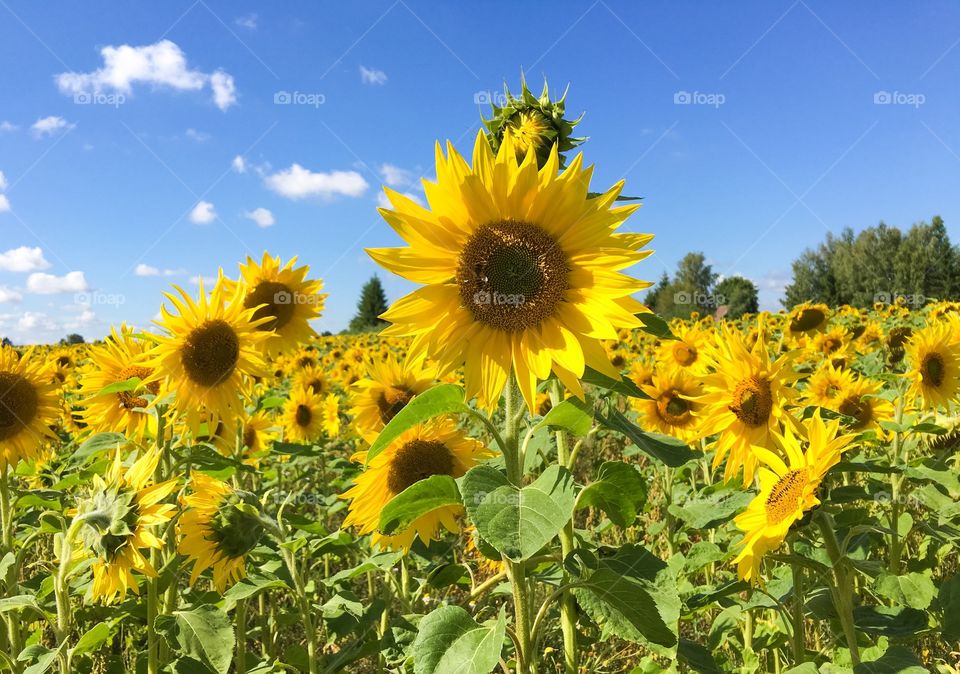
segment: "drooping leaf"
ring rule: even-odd
[[[434,610],[420,621],[418,633],[412,647],[415,674],[490,674],[498,664],[505,636],[506,620],[503,608],[493,625],[480,625],[461,607],[447,605]]]
[[[417,481],[395,497],[381,509],[379,527],[380,532],[387,535],[406,530],[415,520],[440,508],[462,505],[462,500],[455,480],[447,475],[434,475],[425,479]]]
[[[582,401],[575,397],[564,400],[553,406],[539,423],[537,427],[546,427],[566,430],[578,437],[586,436],[593,424],[593,411],[592,404],[588,401]]]
[[[585,488],[577,497],[576,508],[595,507],[600,509],[616,524],[621,527],[626,527],[632,524],[636,518],[638,510],[646,499],[646,483],[634,465],[623,462],[611,461],[602,464],[598,472],[597,479]]]
[[[235,644],[235,636],[230,619],[225,612],[213,605],[204,604],[189,610],[176,611],[171,615],[161,615],[157,617],[155,625],[157,630],[162,633],[170,647],[178,653],[201,662],[219,674],[227,674],[230,668]]]
[[[671,467],[679,467],[700,456],[700,452],[695,452],[683,442],[675,438],[645,432],[634,424],[618,410],[611,407],[606,415],[597,414],[597,420],[606,427],[623,434],[636,444],[638,448],[654,458]]]
[[[378,455],[398,436],[413,426],[443,414],[458,413],[469,411],[464,399],[464,391],[454,384],[439,384],[418,395],[399,411],[382,430],[367,452],[366,458],[368,462]]]

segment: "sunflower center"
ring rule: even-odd
[[[0,375],[0,441],[8,439],[16,435],[23,429],[28,427],[35,417],[39,406],[39,398],[36,388],[26,379],[20,375],[3,371]]]
[[[920,368],[924,381],[928,381],[933,387],[939,387],[943,384],[945,377],[945,363],[942,355],[938,353],[929,353],[924,357]]]
[[[308,427],[312,421],[313,415],[312,411],[309,406],[301,404],[297,407],[295,414],[295,420],[298,426],[303,427]]]
[[[797,511],[803,496],[803,490],[806,483],[806,476],[804,471],[792,470],[783,475],[773,487],[765,502],[765,507],[768,524],[778,525]]]
[[[253,290],[246,295],[243,305],[248,309],[258,307],[252,316],[254,320],[267,317],[271,319],[258,326],[257,330],[264,331],[279,330],[291,320],[295,312],[295,303],[298,299],[287,285],[273,281],[261,281]]]
[[[450,475],[454,467],[453,457],[449,449],[441,441],[416,439],[407,443],[399,449],[391,462],[387,478],[387,484],[390,491],[395,494],[400,493],[415,483],[431,476],[441,474]]]
[[[696,348],[683,342],[677,342],[673,347],[673,355],[676,361],[682,366],[686,367],[694,363],[697,359],[698,353]]]
[[[827,354],[833,353],[839,349],[842,345],[842,342],[839,338],[831,337],[824,340],[823,345],[823,352]]]
[[[817,328],[822,325],[826,317],[822,310],[810,307],[802,310],[791,320],[790,329],[793,332],[806,332]]]
[[[415,393],[406,387],[398,386],[389,386],[378,397],[376,402],[381,421],[385,424],[389,423],[399,411],[405,407],[415,396]]]
[[[872,420],[872,408],[861,396],[851,396],[846,398],[840,403],[838,411],[842,414],[854,418],[857,422],[856,427],[860,428],[864,426]]]
[[[740,421],[749,426],[758,427],[766,424],[773,409],[773,397],[769,381],[763,377],[753,376],[741,381],[735,389],[733,396],[733,403],[730,408]]]
[[[481,226],[468,240],[459,257],[456,278],[462,302],[471,310],[475,319],[502,332],[517,332],[538,326],[546,319],[553,316],[568,287],[569,267],[564,253],[555,238],[537,225],[511,220],[507,220]]]
[[[133,392],[129,391],[121,391],[116,394],[122,407],[128,410],[147,407],[148,402],[144,397],[135,396]],[[152,373],[152,369],[140,366],[127,366],[119,372],[116,378],[118,382],[124,382],[135,377],[141,380],[148,378]],[[159,382],[151,382],[145,386],[149,392],[155,395],[159,392]]]
[[[217,319],[209,321],[194,329],[187,337],[181,353],[181,362],[189,378],[199,385],[210,387],[216,386],[231,376],[239,359],[240,346],[238,336],[231,326],[225,320]]]
[[[689,421],[691,414],[691,407],[690,403],[679,396],[677,391],[671,390],[661,395],[658,399],[657,406],[661,417],[668,423],[672,425],[681,425]]]
[[[244,428],[242,441],[244,447],[251,449],[255,447],[257,438],[257,429],[251,425],[248,425]]]
[[[320,394],[325,392],[326,388],[326,381],[319,377],[314,377],[306,382],[306,386],[315,394]]]
[[[531,146],[537,149],[543,144],[547,134],[550,129],[549,122],[543,114],[535,110],[531,110],[516,113],[507,123],[505,127],[505,133],[509,133],[514,142],[518,158],[522,159]]]

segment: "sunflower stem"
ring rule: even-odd
[[[9,490],[9,473],[4,466],[0,480],[0,523],[1,534],[0,543],[3,555],[10,554],[16,559],[16,554],[14,542],[14,525],[13,510]],[[7,612],[6,617],[8,641],[11,654],[15,656],[21,651],[22,643],[18,621],[14,612]],[[15,596],[19,575],[19,566],[14,562],[7,569],[5,580],[6,596]],[[19,662],[15,666],[20,667]]]
[[[804,601],[803,570],[797,562],[792,561],[790,565],[793,583],[793,590],[794,600],[791,614],[793,631],[792,638],[793,657],[795,666],[803,663],[806,659],[806,654],[804,628]],[[791,555],[796,555],[794,548],[794,540],[792,536],[789,542]]]
[[[856,666],[860,664],[860,657],[856,631],[853,615],[853,603],[854,587],[847,563],[839,546],[834,529],[833,519],[824,510],[818,510],[815,516],[816,521],[823,536],[826,549],[832,564],[834,582],[831,585],[831,593],[835,609],[838,615],[850,653],[852,662]]]
[[[235,663],[235,668],[236,674],[246,674],[247,669],[246,660],[247,624],[247,599],[240,599],[236,605],[236,614],[235,612],[237,627]]]
[[[159,641],[155,627],[155,622],[159,612],[159,571],[155,576],[147,579],[147,610],[146,614],[147,646],[147,668],[148,674],[158,674],[160,666],[159,659]],[[157,427],[156,446],[162,457],[165,453],[165,409],[162,405],[157,407]],[[162,563],[160,550],[151,547],[150,556],[150,563],[155,572]],[[155,484],[163,481],[163,462],[158,462],[154,476]]]
[[[891,482],[890,532],[890,542],[889,565],[890,573],[894,575],[900,575],[902,550],[902,543],[899,533],[900,501],[900,492],[901,476],[892,471],[890,478]],[[896,468],[900,461],[902,438],[902,433],[898,429],[895,433],[892,448],[891,467]],[[902,423],[904,408],[904,398],[901,391],[897,398],[895,417],[895,422],[898,426]]]
[[[564,665],[566,674],[576,674],[578,669],[576,621],[577,617],[574,599],[566,586],[560,596],[561,628],[564,646]],[[559,536],[561,545],[562,558],[566,559],[574,550],[575,546],[573,517],[562,528]],[[561,466],[567,466],[572,469],[571,460],[568,451],[568,443],[565,431],[560,430],[556,432],[557,459]],[[554,406],[559,404],[563,398],[563,393],[559,381],[554,381],[551,386],[551,401]],[[562,581],[565,586],[570,583],[569,573],[564,569]]]

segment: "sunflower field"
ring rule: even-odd
[[[389,189],[382,215],[406,245],[367,251],[385,269],[418,285],[381,316],[390,324],[379,333],[319,337],[310,325],[324,308],[323,284],[294,259],[248,258],[193,294],[174,287],[151,330],[121,325],[96,345],[0,349],[0,671],[21,674],[85,672],[216,673],[322,672],[444,674],[527,673],[770,672],[797,674],[960,672],[960,418],[960,304],[936,301],[912,310],[894,303],[866,309],[804,303],[785,313],[663,321],[636,299],[652,236],[622,227],[640,206],[617,185],[595,191],[562,102],[524,88],[494,111],[468,152],[437,144],[435,180],[425,182],[426,206]]]

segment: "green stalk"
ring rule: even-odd
[[[157,577],[147,578],[147,626],[147,668],[148,674],[159,674],[160,665],[159,658],[159,641],[155,626],[155,622],[159,612],[159,568],[162,568],[162,561],[160,551],[152,548],[150,552],[150,564],[157,572]],[[157,411],[158,418],[156,444],[157,450],[164,453],[165,429],[165,410],[162,406],[158,406]],[[164,478],[163,461],[157,463],[154,479],[156,483],[162,482]]]
[[[13,510],[9,492],[8,473],[5,467],[0,476],[0,552],[15,555]],[[23,648],[18,619],[14,612],[7,612],[6,617],[8,641],[11,655],[15,657]],[[15,596],[19,577],[19,566],[14,562],[7,570],[5,579],[6,596]],[[15,667],[21,667],[18,662]]]
[[[564,589],[560,597],[561,628],[564,646],[564,670],[566,674],[577,674],[578,668],[578,658],[576,622],[577,618],[574,599],[569,590]],[[575,547],[573,518],[564,525],[559,535],[563,560],[573,552]],[[557,454],[559,464],[572,470],[571,458],[568,454],[567,436],[565,432],[561,430],[556,432]],[[551,387],[551,400],[553,405],[559,404],[562,399],[562,391],[559,382],[555,380]],[[566,586],[570,581],[569,575],[564,567],[562,582]]]
[[[237,602],[236,609],[237,635],[236,639],[235,668],[236,674],[246,674],[247,669],[246,660],[247,624],[247,599],[242,599]]]
[[[801,566],[795,562],[791,562],[791,570],[794,588],[794,603],[791,617],[793,626],[792,642],[794,662],[794,666],[801,664],[806,660],[806,653],[804,629],[804,603],[803,572]],[[796,554],[793,550],[792,540],[790,548],[792,554]]]
[[[891,472],[891,494],[890,527],[891,533],[889,565],[890,572],[895,575],[900,575],[901,568],[902,542],[900,538],[898,525],[901,508],[900,487],[902,476]],[[891,467],[896,467],[900,461],[900,456],[902,444],[902,434],[898,429],[895,433],[892,449]],[[904,408],[904,402],[902,393],[897,396],[895,421],[898,425],[902,423]]]
[[[54,579],[54,590],[57,613],[57,619],[54,628],[55,635],[60,651],[59,659],[61,674],[69,674],[71,670],[69,651],[65,644],[69,638],[72,628],[72,610],[69,594],[69,576],[73,550],[73,541],[84,524],[85,517],[76,517],[63,536],[58,554],[60,559],[58,571]]]
[[[834,581],[831,585],[831,593],[835,609],[839,617],[850,653],[852,661],[855,666],[861,663],[855,625],[853,617],[853,598],[854,594],[853,579],[834,532],[834,526],[832,518],[822,510],[817,512],[815,518],[824,539],[825,546],[832,563]]]

